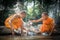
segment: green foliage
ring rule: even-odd
[[[40,17],[41,13],[45,10],[44,9],[40,3],[40,2],[36,0],[34,1],[30,0],[29,2],[29,0],[25,2],[27,4],[25,5],[24,6],[27,13],[27,16],[25,20],[28,19],[26,20],[33,19],[38,19],[36,17],[40,18],[41,16]]]

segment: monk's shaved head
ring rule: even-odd
[[[23,11],[19,14],[27,14],[25,13],[27,12]]]
[[[47,12],[43,12],[42,15],[41,15],[44,20],[48,18],[48,13]]]
[[[25,18],[26,16],[26,12],[24,11],[20,11],[20,13],[19,13],[21,18]]]
[[[48,16],[48,13],[46,12],[43,12],[41,13],[45,15]]]

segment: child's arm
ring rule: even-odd
[[[39,22],[43,20],[43,18],[41,18],[37,20],[30,20],[33,22]]]
[[[9,21],[9,25],[11,26],[12,35],[14,35],[14,28],[12,24],[12,22],[14,19],[15,17],[16,19],[16,14],[14,15],[13,16]]]

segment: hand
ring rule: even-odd
[[[31,22],[35,22],[37,20],[30,20]]]

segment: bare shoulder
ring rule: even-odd
[[[14,13],[13,18],[19,17],[19,15],[15,14]]]

